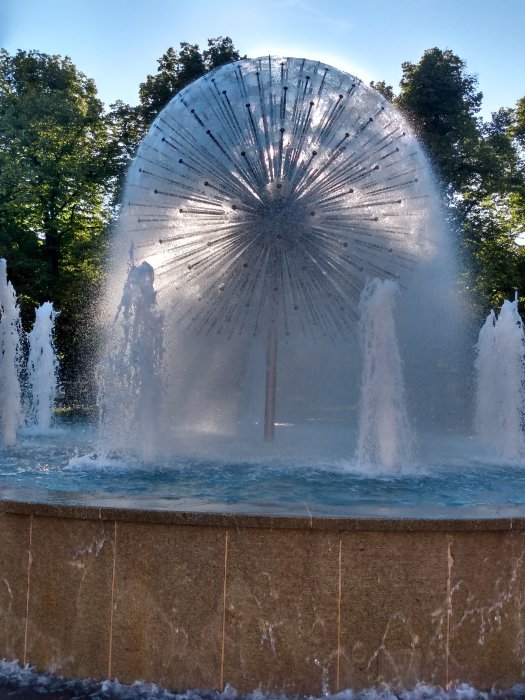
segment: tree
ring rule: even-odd
[[[32,316],[34,306],[50,298],[60,312],[58,327],[58,345],[65,359],[65,371],[71,370],[87,337],[81,322],[102,278],[102,264],[106,249],[108,225],[113,216],[112,193],[121,169],[121,146],[113,137],[109,123],[97,95],[94,83],[79,72],[69,59],[33,51],[19,51],[13,56],[3,49],[0,53],[0,256],[8,258],[11,278],[22,299],[25,318]]]
[[[480,138],[480,125],[476,116],[480,108],[483,93],[477,91],[477,77],[467,74],[465,62],[449,50],[434,48],[426,50],[418,64],[407,62],[402,64],[402,77],[400,83],[400,93],[395,103],[408,117],[427,149],[445,185],[459,190],[479,168],[478,149]]]
[[[468,285],[473,288],[481,304],[481,313],[485,313],[488,306],[499,307],[505,298],[512,298],[515,289],[525,291],[525,250],[518,242],[518,236],[525,234],[525,219],[522,208],[516,206],[516,199],[511,195],[502,196],[488,195],[471,207],[463,225],[464,245],[471,257],[472,264],[468,271]]]
[[[525,97],[522,97],[517,103],[514,112],[514,122],[511,128],[511,133],[514,138],[516,138],[521,148],[525,148]]]
[[[395,98],[393,87],[391,85],[387,85],[385,81],[370,81],[370,86],[381,94],[384,98],[390,102],[394,102]]]
[[[494,307],[499,306],[504,298],[511,296],[515,288],[525,293],[525,249],[522,244],[525,234],[525,161],[521,139],[520,124],[522,100],[517,102],[516,109],[501,109],[492,115],[492,120],[483,126],[483,136],[480,148],[482,166],[479,173],[463,190],[457,204],[463,224],[464,245],[474,263],[474,278],[471,282],[483,300]]]
[[[227,63],[239,59],[239,55],[229,37],[220,37],[208,40],[208,49],[201,53],[198,45],[181,42],[179,53],[171,47],[158,59],[159,66],[155,75],[148,75],[144,83],[140,85],[139,91],[141,114],[145,129],[149,126],[156,116],[179,91],[207,72]]]
[[[127,166],[134,155],[141,140],[158,114],[179,91],[199,77],[225,64],[240,59],[239,55],[230,37],[208,38],[208,48],[201,53],[198,45],[182,42],[178,52],[171,46],[158,60],[158,69],[156,75],[148,75],[139,88],[140,104],[134,108],[121,101],[112,104],[108,118],[115,141],[121,145],[122,164]],[[117,197],[121,195],[122,188],[122,177],[116,188]]]
[[[476,290],[482,313],[491,305],[496,306],[517,287],[525,291],[525,252],[519,241],[525,230],[525,160],[523,154],[525,127],[525,98],[519,101],[515,109],[499,109],[485,125],[478,116],[483,94],[477,90],[477,77],[467,73],[465,62],[450,51],[434,48],[426,51],[418,64],[404,63],[399,95],[394,102],[405,112],[424,144],[442,182],[451,217],[461,233],[460,248],[465,265],[463,274],[468,286]]]
[[[143,116],[141,106],[131,106],[119,100],[115,103],[110,105],[110,110],[105,117],[111,141],[115,150],[115,163],[118,175],[113,188],[112,201],[116,211],[122,199],[126,172],[147,129]]]
[[[220,37],[208,39],[208,49],[203,52],[203,57],[205,65],[207,71],[209,71],[231,62],[239,60],[241,58],[238,51],[235,48],[231,37]]]
[[[205,67],[204,60],[197,45],[192,45],[185,42],[180,44],[179,54],[171,46],[158,60],[159,67],[156,75],[148,75],[145,82],[140,85],[139,94],[143,118],[146,124],[150,124],[156,116],[175,94],[188,84],[205,73]]]

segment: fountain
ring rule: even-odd
[[[12,446],[16,441],[16,434],[21,417],[21,395],[18,374],[21,353],[20,342],[20,315],[15,293],[12,285],[7,279],[7,267],[5,259],[0,259],[0,356],[1,360],[0,365],[0,414],[1,442],[6,446]]]
[[[121,446],[135,446],[142,459],[147,459],[151,451],[152,437],[159,419],[159,405],[162,395],[161,375],[163,343],[163,320],[156,307],[156,295],[153,287],[154,271],[147,261],[135,266],[132,248],[130,256],[129,270],[122,297],[118,307],[115,322],[121,317],[120,334],[115,335],[111,350],[100,367],[99,383],[103,390],[99,399],[100,421],[106,433],[110,433]],[[140,436],[136,433],[140,425]]]
[[[53,336],[55,320],[57,315],[51,302],[46,302],[35,310],[35,321],[32,331],[28,334],[29,352],[27,364],[28,405],[26,412],[26,421],[28,425],[40,430],[50,429],[57,390],[58,361],[55,353]]]
[[[358,403],[359,350],[356,332],[360,294],[367,281],[376,278],[397,281],[403,288],[403,341],[407,349],[407,374],[423,382],[419,367],[423,362],[426,382],[440,355],[447,355],[452,337],[461,348],[463,317],[454,294],[452,251],[428,162],[405,123],[380,95],[353,77],[314,61],[267,59],[225,67],[182,91],[157,118],[130,169],[120,229],[117,236],[108,291],[108,335],[112,336],[114,308],[125,284],[127,251],[133,244],[137,261],[145,261],[155,269],[157,301],[165,320],[165,389],[154,446],[172,452],[190,433],[231,435],[237,443],[248,423],[260,422],[267,441],[283,432],[282,423],[327,422],[337,413],[351,426],[357,415],[341,407]],[[432,404],[448,416],[453,412],[449,399],[440,395],[444,383],[434,382]],[[417,401],[424,403],[421,389],[416,387]]]
[[[1,446],[10,447],[16,445],[18,429],[24,424],[39,432],[50,428],[57,390],[58,361],[55,352],[53,340],[54,321],[57,315],[51,303],[47,302],[36,309],[33,330],[27,335],[28,355],[24,358],[24,335],[22,331],[19,309],[15,291],[7,276],[7,262],[0,258],[0,428]],[[25,384],[25,393],[21,390]]]
[[[225,65],[188,86],[158,115],[130,170],[102,311],[106,326],[106,349],[100,361],[101,432],[93,434],[85,425],[37,438],[21,434],[18,445],[3,450],[2,513],[0,524],[0,644],[5,658],[68,676],[152,681],[174,689],[234,687],[241,692],[323,695],[385,683],[404,688],[423,682],[446,689],[465,681],[483,688],[504,688],[522,681],[525,656],[522,591],[525,574],[525,481],[520,444],[505,436],[513,451],[496,462],[471,430],[473,344],[466,313],[454,292],[454,256],[427,160],[406,123],[380,95],[349,74],[309,60],[268,58]],[[478,346],[478,430],[491,411],[484,377],[494,378],[493,350],[509,340],[522,367],[523,341],[515,307],[503,307],[496,327],[492,319]]]
[[[405,394],[401,360],[394,325],[394,301],[400,289],[390,280],[383,281],[375,279],[366,285],[361,296],[360,307],[361,312],[360,319],[363,366],[359,431],[357,446],[357,462],[391,469],[397,466],[409,464],[411,460],[413,437],[411,433],[405,402]]]
[[[505,301],[497,318],[492,310],[479,334],[476,360],[477,382],[476,410],[474,427],[480,438],[503,459],[523,459],[525,448],[525,437],[523,431],[523,421],[525,413],[525,335],[522,322],[518,311],[517,293],[514,302]]]

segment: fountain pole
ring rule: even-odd
[[[264,437],[267,442],[273,441],[274,437],[275,421],[276,391],[277,365],[277,332],[275,319],[269,325],[267,337],[266,356],[266,379],[265,402],[265,418]]]

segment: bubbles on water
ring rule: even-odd
[[[226,684],[223,691],[192,689],[177,692],[168,690],[157,684],[138,681],[128,685],[115,680],[94,681],[89,679],[67,679],[52,675],[39,673],[29,666],[21,667],[17,661],[0,661],[0,695],[27,700],[32,697],[44,700],[89,698],[93,700],[274,700],[278,697],[282,700],[297,698],[283,694],[266,694],[258,688],[247,694],[238,693],[232,685]],[[309,700],[323,699],[342,700],[518,700],[525,695],[525,685],[516,685],[506,690],[480,691],[465,683],[459,683],[454,687],[446,690],[442,688],[420,683],[414,689],[397,690],[386,685],[358,690],[345,689],[331,694],[329,687],[325,688],[323,694],[318,696],[310,695]]]

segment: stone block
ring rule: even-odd
[[[126,684],[142,678],[159,683],[171,689],[183,690],[189,688],[219,688],[221,672],[225,531],[220,528],[133,523],[118,523],[117,528],[111,676]]]
[[[450,588],[449,683],[468,682],[480,688],[507,688],[525,679],[525,532],[503,532],[457,533],[451,536]]]
[[[243,693],[259,688],[265,693],[310,694],[318,696],[334,687],[334,677],[337,652],[338,536],[334,533],[294,530],[241,529],[229,532],[228,563],[226,591],[224,680]]]
[[[25,649],[26,613],[28,574],[30,526],[31,516],[6,513],[0,513],[0,657],[11,660],[19,659],[23,664]]]
[[[342,534],[341,615],[341,648],[339,689],[348,688],[357,689],[387,683],[395,687],[413,688],[420,681],[443,686],[446,680],[447,569],[447,538],[443,533],[417,532],[358,532]]]
[[[33,520],[31,542],[31,564],[29,580],[27,652],[27,661],[39,670],[66,676],[100,678],[107,678],[111,616],[111,594],[113,563],[113,524],[108,522],[34,516]]]

